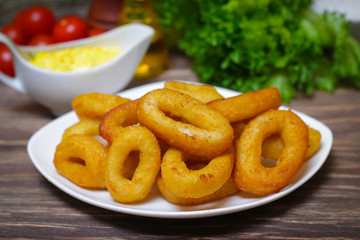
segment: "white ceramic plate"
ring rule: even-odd
[[[28,153],[33,163],[42,175],[52,183],[66,193],[82,201],[105,209],[128,214],[143,216],[161,218],[196,218],[220,215],[241,211],[263,205],[283,197],[298,188],[308,180],[318,171],[325,161],[331,149],[333,138],[331,130],[325,125],[317,120],[299,112],[294,111],[310,126],[320,131],[322,136],[320,149],[314,156],[305,163],[297,174],[292,180],[288,186],[277,193],[263,197],[258,197],[254,195],[240,192],[239,194],[209,203],[196,206],[178,206],[171,204],[164,199],[161,195],[155,184],[146,200],[140,203],[134,204],[122,204],[115,202],[107,191],[103,190],[89,190],[79,187],[57,173],[53,163],[53,158],[56,146],[58,145],[65,129],[78,121],[76,114],[74,112],[70,112],[54,120],[43,127],[34,134],[30,139],[28,145]],[[123,97],[134,99],[138,98],[151,90],[163,87],[164,82],[158,82],[123,91],[119,94]],[[236,95],[240,93],[230,90],[221,88],[217,88],[220,94],[227,98]]]

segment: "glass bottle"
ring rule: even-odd
[[[123,8],[119,15],[119,25],[131,23],[140,23],[150,25],[155,31],[152,41],[147,52],[136,70],[134,78],[141,80],[151,78],[156,76],[163,72],[167,68],[169,64],[168,57],[168,49],[164,37],[161,32],[159,23],[157,22],[152,0],[126,0]]]

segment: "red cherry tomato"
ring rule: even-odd
[[[2,28],[1,32],[8,36],[13,42],[17,44],[23,45],[25,44],[27,40],[26,36],[20,27],[12,24],[10,25],[8,25]]]
[[[22,10],[18,12],[15,16],[13,20],[13,24],[20,27],[21,28],[23,28],[24,18],[27,9],[23,10]]]
[[[88,31],[88,35],[89,37],[94,36],[101,34],[105,32],[105,30],[97,28],[93,28]]]
[[[55,41],[52,35],[48,34],[39,34],[30,39],[30,40],[27,45],[34,46],[43,46],[55,43]]]
[[[23,29],[26,34],[31,37],[39,34],[46,33],[51,33],[51,31],[53,27],[55,22],[55,18],[53,12],[49,9],[43,6],[33,6],[26,10],[23,17]]]
[[[16,76],[15,75],[15,74],[12,55],[9,49],[5,44],[1,43],[0,44],[0,71],[12,77]]]
[[[62,18],[57,22],[56,22],[54,27],[53,30],[53,35],[56,42],[62,42],[75,40],[87,37],[88,28],[84,20],[80,17],[71,15],[72,16],[66,16]]]

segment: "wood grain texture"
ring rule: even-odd
[[[360,226],[360,92],[354,89],[340,88],[334,94],[318,92],[311,98],[300,96],[292,101],[288,106],[316,118],[330,127],[334,135],[334,144],[328,159],[318,173],[300,188],[282,199],[260,207],[228,215],[199,219],[178,220],[160,219],[133,216],[114,212],[95,207],[78,200],[66,194],[47,181],[33,166],[26,151],[27,142],[31,135],[54,118],[47,109],[0,83],[0,239],[20,238],[27,239],[101,239],[182,239],[186,238],[205,239],[358,239]],[[196,81],[197,79],[190,69],[189,62],[182,54],[172,53],[171,57],[172,67],[159,77],[146,81],[133,81],[129,87],[161,80],[183,80]]]

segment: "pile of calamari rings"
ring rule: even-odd
[[[253,193],[262,196],[278,192],[288,184],[306,160],[312,157],[319,149],[321,137],[319,131],[307,126],[299,116],[290,110],[279,110],[281,99],[277,88],[268,88],[224,99],[213,86],[171,81],[167,81],[163,88],[153,90],[133,100],[116,95],[96,93],[81,94],[73,100],[72,107],[80,120],[65,130],[61,141],[56,148],[53,163],[60,174],[82,188],[107,190],[115,201],[122,203],[134,203],[144,201],[155,183],[164,198],[170,203],[180,205],[196,205],[230,196],[242,191]],[[265,165],[264,160],[273,161],[271,166]]]

